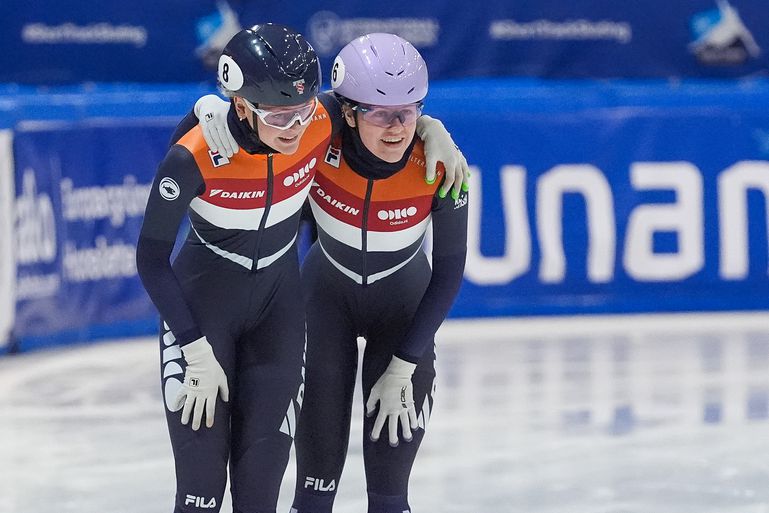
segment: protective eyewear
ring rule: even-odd
[[[421,114],[424,104],[420,102],[416,103],[396,106],[376,106],[360,104],[351,107],[358,112],[364,120],[376,126],[383,128],[390,127],[398,121],[404,125],[413,125]]]
[[[310,123],[317,108],[318,100],[315,96],[310,102],[294,107],[282,107],[268,110],[258,108],[247,100],[243,99],[248,108],[254,112],[265,125],[278,129],[283,130],[290,128],[298,121],[302,126]]]

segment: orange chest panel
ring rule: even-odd
[[[322,160],[331,137],[332,127],[328,113],[320,104],[315,116],[303,135],[298,149],[292,156],[276,153],[270,155],[258,154],[251,155],[242,150],[229,158],[208,149],[199,126],[195,127],[184,135],[177,143],[188,149],[195,159],[204,181],[206,189],[199,199],[220,207],[235,209],[246,209],[263,208],[266,204],[268,188],[268,161],[272,159],[272,202],[277,203],[305,191],[308,184],[313,180],[318,165]]]
[[[394,231],[411,227],[422,221],[430,215],[433,198],[443,175],[443,170],[439,169],[438,179],[431,185],[425,182],[425,162],[422,143],[418,142],[414,147],[412,154],[404,168],[388,178],[370,181],[354,172],[345,161],[338,148],[330,146],[318,168],[315,183],[310,194],[311,200],[326,213],[338,220],[359,228],[364,226],[364,213],[367,213],[366,222],[367,229],[377,231]]]

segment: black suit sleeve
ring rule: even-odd
[[[174,144],[160,165],[154,180],[148,201],[137,247],[137,266],[139,276],[151,299],[181,346],[203,336],[190,310],[184,299],[181,287],[170,264],[170,258],[181,223],[191,201],[204,192],[204,183],[201,174],[193,157],[186,148]]]
[[[433,339],[436,332],[446,317],[457,295],[462,282],[467,248],[467,207],[468,195],[464,190],[456,201],[449,195],[442,199],[435,194],[432,213],[433,233],[432,272],[429,284],[416,312],[408,333],[395,355],[404,360],[417,363]]]

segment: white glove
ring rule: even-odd
[[[398,424],[400,420],[403,439],[409,443],[412,439],[411,430],[418,430],[418,421],[413,398],[413,387],[411,378],[417,365],[393,356],[387,368],[374,385],[366,404],[367,416],[372,416],[378,401],[379,403],[379,410],[370,436],[373,441],[377,441],[386,420],[388,421],[389,437],[389,442],[392,447],[398,446]]]
[[[206,143],[211,150],[225,156],[230,157],[239,151],[239,147],[231,133],[227,124],[227,117],[230,107],[230,102],[223,100],[215,95],[206,95],[197,100],[194,107],[194,112],[199,121]]]
[[[416,129],[417,135],[423,140],[426,160],[426,182],[430,184],[436,180],[436,170],[437,162],[443,162],[446,174],[445,181],[439,192],[439,197],[444,198],[450,189],[452,189],[452,199],[458,199],[460,190],[468,191],[470,173],[466,159],[454,142],[442,122],[427,115],[423,115],[418,118]]]
[[[187,363],[184,382],[176,398],[176,411],[183,405],[181,421],[184,426],[188,424],[192,413],[192,430],[199,430],[204,411],[206,415],[206,424],[209,428],[213,426],[217,393],[220,392],[223,401],[228,402],[229,398],[229,391],[226,375],[216,358],[206,337],[202,337],[180,348]]]

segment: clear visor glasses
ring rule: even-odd
[[[417,103],[395,106],[378,106],[361,104],[351,107],[358,112],[365,121],[382,128],[387,128],[399,122],[404,125],[410,125],[415,123],[418,117],[422,114],[422,110],[424,105],[421,101]]]
[[[317,108],[318,101],[316,96],[313,99],[306,103],[297,106],[285,107],[277,107],[269,109],[264,109],[258,108],[244,98],[243,99],[247,107],[254,112],[265,125],[278,129],[283,130],[290,128],[298,121],[302,126],[310,123]]]

